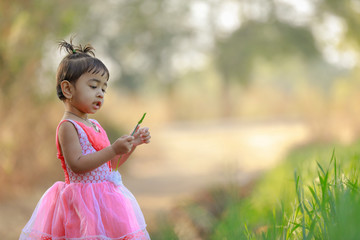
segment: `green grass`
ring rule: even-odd
[[[328,146],[314,146],[296,151],[279,167],[270,172],[262,179],[248,198],[241,199],[228,206],[209,239],[326,239],[359,239],[360,231],[360,214],[359,157],[360,143],[352,146],[347,147],[337,146],[334,151]],[[340,160],[337,156],[341,156]]]
[[[359,179],[360,163],[360,141],[350,146],[332,145],[312,145],[294,150],[279,166],[265,174],[251,187],[251,191],[245,194],[234,184],[221,188],[210,190],[203,196],[183,207],[182,211],[188,216],[187,222],[191,222],[193,226],[197,226],[191,236],[197,235],[201,239],[222,240],[245,239],[253,240],[258,239],[344,239],[348,240],[355,239],[360,239],[360,189]],[[186,239],[182,236],[172,235],[171,239]]]

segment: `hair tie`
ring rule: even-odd
[[[72,49],[73,54],[76,54],[76,50],[74,49]]]

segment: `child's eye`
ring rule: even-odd
[[[104,89],[101,90],[103,91],[101,92],[106,93],[106,90]]]
[[[92,89],[96,89],[98,87],[96,86],[90,86]]]

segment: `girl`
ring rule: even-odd
[[[57,96],[63,101],[65,109],[63,117],[57,128],[56,137],[57,155],[61,162],[65,175],[65,182],[57,182],[45,192],[36,207],[31,218],[22,231],[20,239],[71,239],[104,240],[114,239],[119,240],[138,239],[145,240],[150,239],[146,229],[144,217],[134,197],[122,183],[120,174],[114,169],[125,162],[137,146],[150,141],[149,128],[138,128],[133,136],[123,136],[119,138],[111,145],[105,131],[96,120],[88,119],[88,114],[94,114],[102,107],[109,77],[108,69],[100,60],[96,58],[91,45],[81,46],[73,46],[71,39],[70,43],[63,41],[59,43],[60,48],[66,50],[68,54],[62,59],[57,72]]]

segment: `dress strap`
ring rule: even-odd
[[[56,145],[58,150],[58,154],[61,154],[61,149],[58,136],[59,129],[62,123],[67,122],[71,122],[73,124],[77,131],[78,135],[82,133],[83,132],[85,131],[76,123],[77,122],[70,119],[65,119],[61,121],[58,125],[56,132]]]
[[[59,124],[57,128],[56,135],[56,144],[58,152],[58,157],[61,156],[62,156],[61,151],[61,149],[58,136],[59,129],[62,123],[67,122],[71,122],[74,126],[77,132],[79,137],[82,135],[85,137],[86,137],[87,142],[89,142],[89,140],[86,133],[82,128],[76,121],[69,119],[63,119]]]

